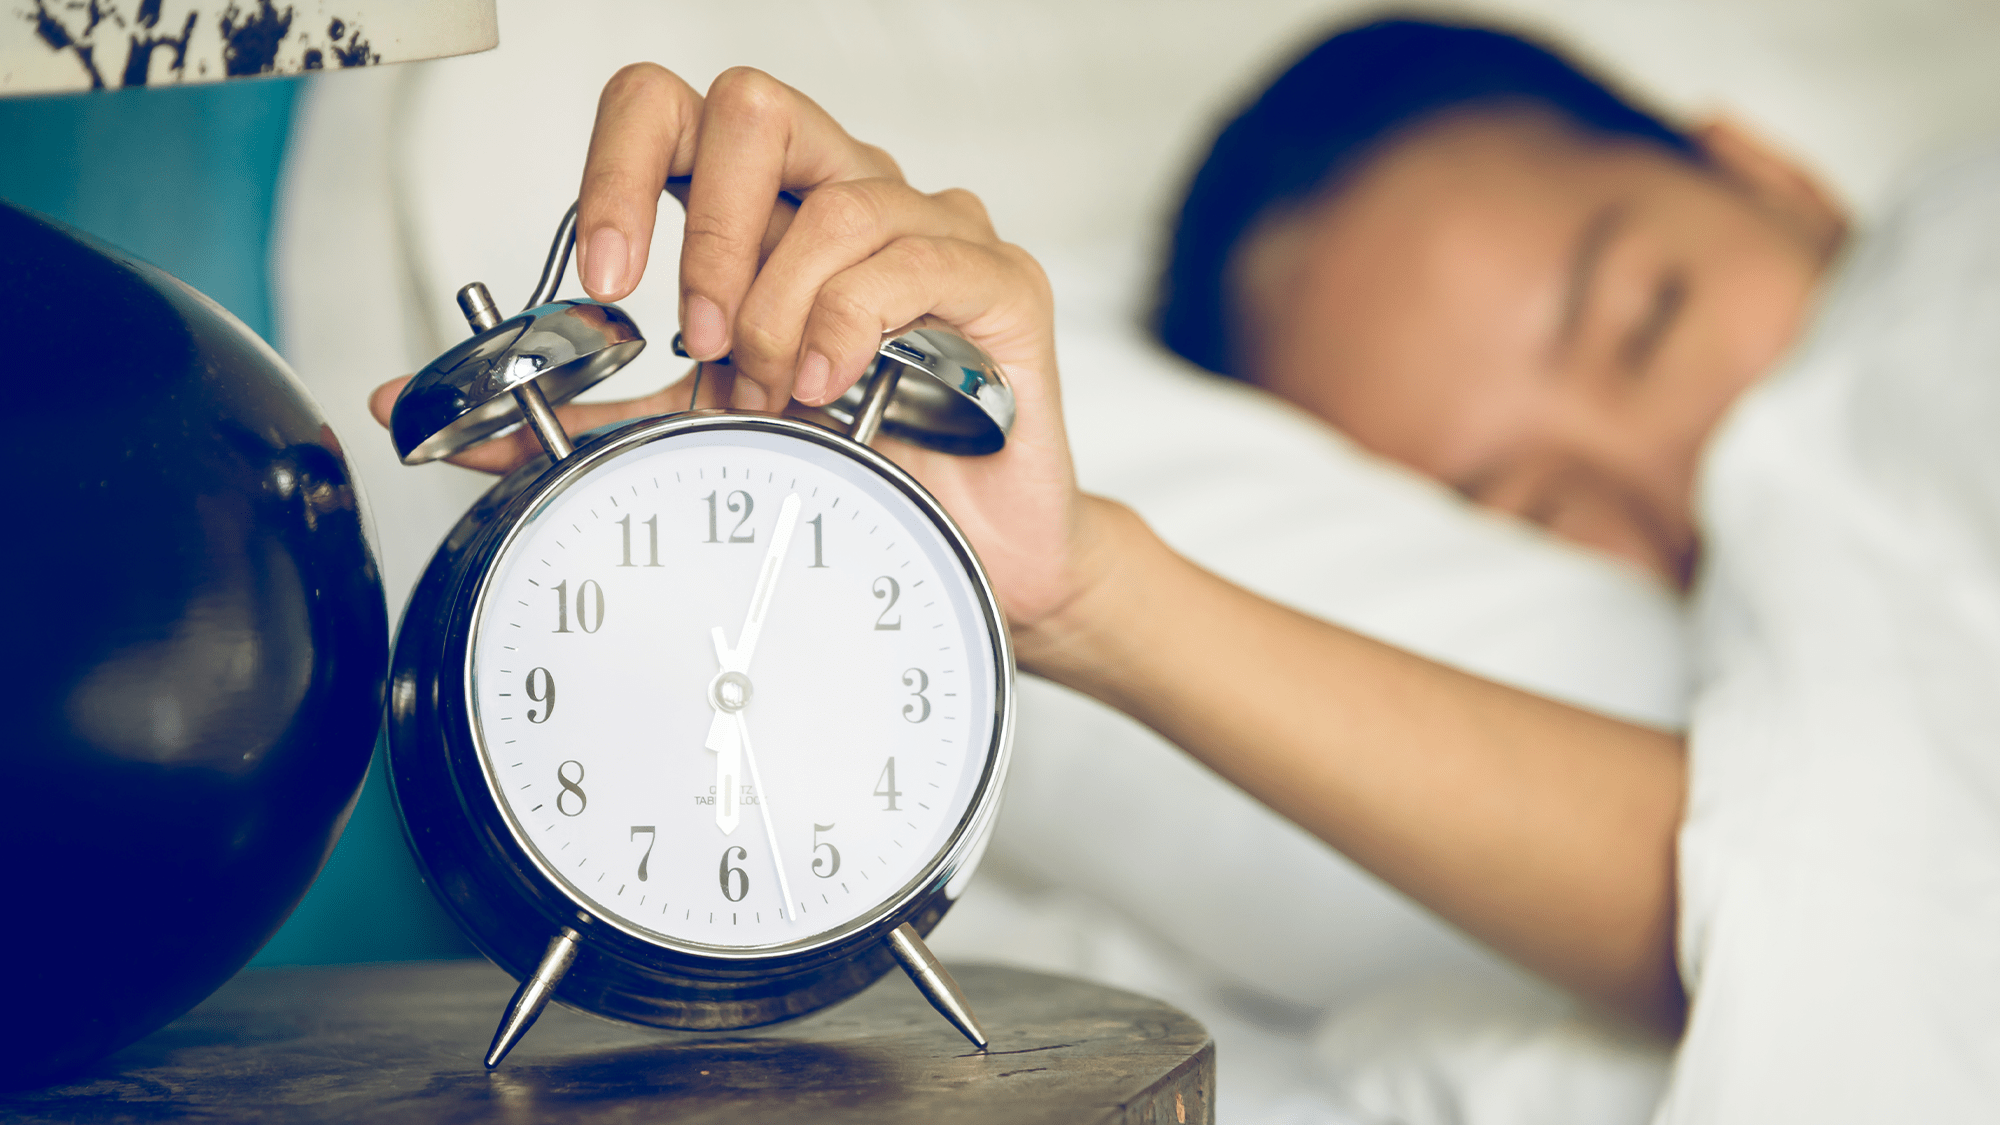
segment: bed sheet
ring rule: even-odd
[[[1274,404],[1201,383],[1148,351],[1131,333],[1165,204],[1214,117],[1299,41],[1360,6],[1307,0],[1005,3],[647,3],[589,0],[557,6],[501,0],[502,49],[487,56],[338,76],[313,84],[288,164],[275,265],[282,346],[348,443],[378,528],[391,603],[398,605],[438,538],[489,482],[449,466],[402,468],[364,410],[365,392],[381,379],[417,368],[462,331],[449,294],[470,279],[524,294],[555,220],[573,195],[597,85],[617,64],[649,56],[701,83],[728,62],[759,64],[809,91],[861,136],[890,148],[920,186],[968,185],[985,197],[1000,227],[1048,264],[1059,296],[1070,409],[1085,483],[1135,502],[1177,546],[1254,588],[1480,671],[1616,712],[1672,723],[1684,694],[1675,615],[1623,572],[1465,511],[1427,485],[1372,464]],[[985,872],[938,938],[947,950],[1060,967],[1170,997],[1209,1021],[1223,1047],[1225,1121],[1614,1121],[1646,1102],[1660,1069],[1658,1045],[1628,1043],[1498,963],[1145,734],[1046,685],[1028,684],[1018,785]],[[1974,107],[2000,99],[2000,77],[1985,48],[2000,32],[2000,9],[1974,2],[1697,4],[1514,0],[1461,7],[1560,31],[1678,111],[1728,104],[1804,152],[1867,210],[1908,155],[1967,128]],[[1226,855],[1080,869],[1037,829],[1057,816],[1077,765],[1161,787],[1116,801],[1118,840],[1176,843],[1149,812],[1194,800],[1221,832],[1283,856],[1277,881],[1317,880],[1316,915],[1289,928],[1265,925]],[[1534,607],[1579,582],[1591,591],[1572,605],[1633,605],[1642,644],[1549,624]],[[1340,464],[1305,495],[1237,484],[1223,468],[1273,464]],[[627,305],[656,336],[673,323],[673,289],[656,277]],[[675,375],[660,347],[603,393],[634,394]],[[1207,413],[1228,412],[1261,440],[1202,446]],[[1304,502],[1349,516],[1302,529],[1282,517]],[[1574,643],[1602,655],[1573,683],[1561,671]],[[678,242],[668,221],[654,243],[654,262],[672,263]],[[1448,544],[1468,527],[1503,563]],[[894,49],[898,67],[864,65]],[[1132,403],[1158,406],[1142,425]]]

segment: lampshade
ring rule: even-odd
[[[499,43],[494,0],[295,0],[280,7],[264,0],[25,0],[0,7],[0,96],[210,82],[228,78],[294,74],[444,57],[492,49]]]

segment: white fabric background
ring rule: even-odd
[[[728,64],[760,65],[810,93],[861,137],[889,148],[919,187],[969,186],[985,200],[1000,231],[1040,257],[1056,281],[1066,321],[1115,319],[1140,306],[1164,216],[1194,158],[1223,114],[1321,31],[1369,6],[1307,0],[999,0],[947,3],[906,0],[750,0],[729,4],[583,0],[557,5],[502,0],[502,47],[487,54],[316,81],[287,183],[280,226],[281,342],[345,434],[368,433],[354,393],[382,372],[412,372],[463,331],[451,295],[465,280],[486,279],[505,304],[525,297],[555,222],[574,194],[599,85],[618,65],[647,58],[675,69],[699,88]],[[1442,7],[1549,30],[1671,110],[1691,115],[1725,108],[1795,149],[1868,216],[1914,158],[1987,129],[2000,115],[2000,6],[1980,0],[1519,0]],[[440,483],[457,471],[442,466],[416,479],[375,458],[363,471],[414,495],[397,501],[385,566],[393,595],[406,587],[473,485]],[[674,288],[657,277],[624,303],[643,326],[674,323]],[[658,347],[602,393],[621,396],[672,377],[670,358]],[[654,262],[673,262],[679,239],[671,221],[655,237]]]
[[[1977,1122],[2000,1115],[2000,573],[2000,173],[2000,147],[1961,157],[1859,246],[1797,361],[1744,398],[1709,450],[1701,493],[1712,546],[1698,600],[1702,683],[1692,717],[1689,810],[1681,835],[1682,971],[1696,998],[1664,1122]]]
[[[701,86],[727,64],[757,64],[809,92],[861,137],[889,148],[920,187],[969,186],[986,200],[1000,230],[1041,257],[1056,284],[1071,427],[1085,484],[1130,500],[1186,552],[1255,589],[1473,669],[1615,712],[1671,723],[1683,707],[1680,625],[1673,601],[1624,570],[1466,510],[1431,486],[1360,457],[1317,426],[1255,396],[1191,377],[1138,340],[1130,327],[1168,204],[1220,115],[1316,35],[1360,6],[1299,0],[1026,0],[982,3],[578,0],[559,5],[503,0],[497,52],[316,82],[287,174],[280,231],[281,343],[351,449],[378,523],[391,602],[398,604],[440,536],[489,482],[447,466],[402,468],[362,405],[370,386],[419,366],[464,332],[450,296],[464,281],[485,280],[505,304],[525,298],[557,217],[573,196],[598,86],[618,64],[651,58]],[[1510,970],[1128,722],[1043,683],[1027,681],[1010,803],[981,879],[936,936],[947,956],[990,956],[1093,976],[1172,998],[1207,1020],[1221,1044],[1223,1121],[1643,1121],[1661,1082],[1661,1047],[1625,1038]],[[2000,119],[2000,6],[1981,2],[1519,1],[1452,7],[1550,29],[1677,113],[1729,108],[1819,165],[1866,216],[1912,158]],[[624,304],[660,343],[672,334],[676,240],[671,203],[653,249],[654,277]],[[602,393],[636,395],[676,374],[659,344]]]

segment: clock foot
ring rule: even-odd
[[[578,936],[574,930],[566,928],[552,939],[537,969],[519,988],[512,999],[485,1057],[484,1064],[488,1070],[495,1069],[530,1028],[550,999],[556,986],[573,963],[578,947]]]
[[[888,942],[897,959],[927,1000],[980,1050],[987,1049],[988,1041],[960,988],[910,925],[906,922],[889,935]]]

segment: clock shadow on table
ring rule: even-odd
[[[767,1111],[780,1101],[799,1120],[812,1120],[817,1114],[877,1104],[902,1069],[880,1052],[854,1046],[770,1039],[756,1040],[703,1039],[610,1052],[559,1062],[517,1064],[489,1073],[436,1074],[427,1089],[409,1099],[413,1106],[463,1106],[471,1119],[529,1120],[590,1118],[589,1106],[626,1106],[637,1096],[672,1101],[675,1121],[740,1120],[746,1100]]]
[[[346,1117],[343,1104],[373,1121],[624,1121],[637,1105],[670,1103],[675,1122],[741,1121],[746,1104],[802,1115],[801,1120],[878,1103],[901,1069],[881,1052],[853,1046],[791,1041],[703,1038],[592,1053],[585,1057],[516,1062],[489,1073],[472,1060],[463,1068],[435,1069],[414,1089],[409,1068],[390,1061],[334,1080],[311,1059],[296,1055],[273,1067],[271,1057],[244,1058],[224,1076],[207,1060],[208,1078],[224,1077],[235,1105],[257,1107],[273,1119],[337,1120]],[[65,1088],[43,1091],[69,1121],[136,1122],[183,1120],[209,1108],[174,1075],[176,1061],[217,1048],[271,1047],[305,1038],[266,1027],[252,1037],[220,1028],[172,1029],[116,1056],[116,1065],[97,1067]],[[36,1096],[12,1107],[33,1114]]]

